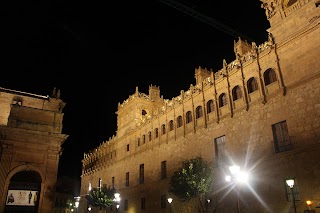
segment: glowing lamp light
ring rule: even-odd
[[[232,165],[234,166],[230,166],[229,169],[232,175],[237,175],[239,173],[240,169],[240,167],[236,165]]]
[[[120,200],[120,193],[115,193],[114,196],[114,198],[115,196],[114,201],[119,202]]]
[[[169,198],[167,199],[169,204],[171,204],[173,200],[172,198]]]
[[[287,185],[291,188],[293,188],[294,184],[294,179],[289,179],[287,180],[286,181]]]
[[[307,206],[310,206],[314,203],[310,200],[307,200],[306,202]]]
[[[237,181],[240,182],[244,183],[247,182],[248,178],[248,174],[245,172],[239,172],[237,176]]]

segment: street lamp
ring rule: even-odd
[[[206,208],[206,213],[208,212],[208,207],[211,200],[209,199],[207,199]]]
[[[170,213],[171,213],[171,204],[173,200],[172,198],[168,198],[167,200],[169,204],[170,208]]]
[[[236,165],[232,165],[234,166],[229,166],[229,170],[231,174],[231,176],[227,175],[225,178],[226,181],[229,182],[232,180],[235,181],[236,184],[241,183],[246,183],[248,179],[248,174],[245,172],[240,170],[240,167]],[[239,193],[237,189],[236,193],[237,199],[237,213],[240,213],[240,202],[238,193]]]
[[[91,206],[88,207],[88,212],[91,212]]]
[[[113,200],[116,204],[116,211],[117,213],[120,206],[120,202],[121,198],[120,197],[120,193],[115,193],[114,195],[114,199]]]
[[[294,187],[294,179],[290,179],[286,180],[287,185],[290,187],[292,195],[292,199],[294,210],[295,213],[297,213],[296,209],[295,198],[293,187]]]
[[[75,201],[75,204],[76,212],[78,212],[79,203],[80,199],[79,195],[78,197],[74,197]]]

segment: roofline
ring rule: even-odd
[[[46,100],[50,98],[49,97],[48,95],[46,96],[34,94],[20,91],[8,89],[0,87],[0,92],[5,92],[14,94],[27,96],[35,98],[46,99]]]

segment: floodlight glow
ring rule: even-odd
[[[239,173],[240,169],[240,167],[236,165],[232,165],[234,166],[229,166],[229,169],[232,175],[237,175]]]
[[[294,179],[289,179],[287,180],[286,181],[287,185],[291,188],[293,188],[294,184]]]
[[[238,173],[236,179],[237,177],[237,181],[239,182],[246,183],[248,179],[248,173],[242,171]]]

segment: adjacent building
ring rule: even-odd
[[[82,163],[80,212],[87,212],[88,204],[84,197],[90,188],[105,185],[115,187],[121,195],[119,212],[133,213],[144,212],[156,213],[173,212],[197,212],[192,203],[187,204],[179,201],[168,190],[171,174],[180,168],[182,161],[201,156],[215,167],[215,175],[214,194],[208,196],[209,202],[207,208],[207,212],[237,212],[281,213],[294,212],[294,207],[299,213],[307,209],[306,201],[311,200],[315,211],[320,212],[320,184],[320,0],[261,0],[270,24],[268,40],[258,45],[254,42],[250,43],[240,38],[234,42],[235,60],[230,62],[223,61],[223,67],[219,70],[215,71],[200,67],[195,69],[195,81],[186,92],[182,90],[179,96],[166,99],[161,95],[159,86],[150,85],[148,94],[137,90],[128,99],[118,104],[117,117],[117,132],[94,149],[85,154]],[[225,182],[225,176],[230,174],[229,166],[235,164],[251,174],[248,185],[238,185],[234,188]],[[292,189],[286,184],[286,180],[292,178],[296,181]],[[173,202],[169,205],[167,197],[173,197]],[[91,212],[99,212],[98,208],[92,208]]]
[[[43,96],[4,88],[0,88],[0,212],[20,212],[27,213],[32,212],[47,213],[51,213],[54,207],[55,201],[55,194],[57,177],[59,160],[62,153],[61,147],[68,137],[68,135],[62,134],[63,110],[65,104],[60,98],[60,90],[54,90],[52,96]]]

